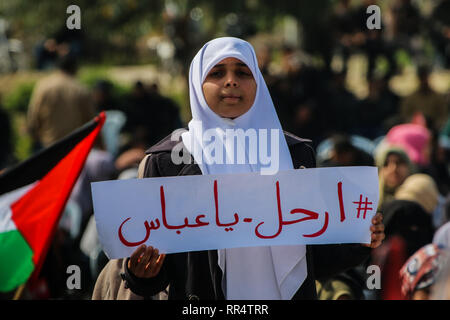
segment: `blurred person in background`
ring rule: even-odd
[[[400,271],[402,287],[402,292],[407,299],[414,300],[429,300],[431,292],[438,279],[448,257],[448,252],[435,244],[427,244],[412,255],[404,265]]]
[[[386,145],[388,144],[381,144],[377,149],[375,153],[375,161],[379,171],[379,198],[378,209],[384,204],[394,200],[394,195],[396,191],[409,175],[414,172],[414,167],[406,152],[402,148]]]
[[[439,142],[439,137],[435,130],[429,130],[422,124],[407,123],[394,126],[387,134],[385,138],[386,142],[392,145],[398,146],[404,149],[419,173],[424,173],[430,175],[436,183],[440,193],[444,195],[448,194],[450,186],[450,176],[448,168],[448,153],[447,155]],[[423,118],[419,115],[418,119]]]
[[[51,38],[46,39],[41,43],[34,48],[35,61],[35,65],[38,70],[49,70],[55,68],[57,64],[58,56],[58,50],[57,43],[55,39],[50,37]]]
[[[400,99],[389,87],[389,80],[388,76],[375,73],[375,76],[369,80],[368,85],[369,93],[367,97],[359,101],[357,111],[356,109],[357,120],[353,125],[355,128],[356,133],[371,139],[375,139],[386,134],[388,131],[398,119],[398,112]]]
[[[334,52],[341,56],[342,62],[342,69],[341,71],[345,74],[347,74],[348,60],[352,51],[352,40],[351,40],[353,32],[354,32],[355,22],[352,15],[353,15],[352,9],[350,5],[351,1],[349,0],[339,0],[334,7],[330,17],[330,24],[332,27],[331,29],[333,33],[334,45]]]
[[[328,110],[318,110],[324,113],[325,111],[328,116],[326,117],[318,116],[321,118],[326,118],[323,126],[316,129],[317,130],[325,130],[330,134],[337,132],[352,134],[356,134],[355,128],[358,122],[358,100],[355,96],[346,86],[346,73],[342,71],[331,74],[329,79],[327,79],[327,90],[322,102],[318,109],[322,109],[326,108]]]
[[[431,148],[431,132],[426,127],[415,124],[408,123],[397,125],[390,129],[385,138],[386,142],[391,145],[400,147],[404,149],[412,163],[416,166],[419,172],[421,172],[427,168],[430,164]]]
[[[367,67],[366,78],[369,82],[373,78],[378,57],[383,57],[387,63],[387,69],[386,74],[388,78],[397,73],[398,66],[395,57],[395,46],[384,38],[384,20],[379,21],[381,29],[369,29],[367,26],[367,20],[369,16],[366,9],[370,6],[379,4],[374,0],[362,0],[353,10],[353,18],[355,22],[355,27],[352,39],[355,49],[362,51],[366,56],[368,65]]]
[[[417,73],[419,80],[419,87],[415,92],[401,100],[400,112],[405,122],[410,122],[417,112],[422,113],[430,124],[430,128],[435,128],[438,132],[442,129],[448,117],[448,105],[444,95],[436,92],[430,87],[429,78],[431,71],[429,67],[424,65],[418,67]]]
[[[145,156],[146,147],[146,143],[141,140],[136,140],[129,144],[127,149],[122,150],[115,160],[115,166],[118,172],[118,179],[137,178],[137,172],[139,164]]]
[[[324,113],[330,115],[332,111],[330,105],[331,97],[329,97],[328,91],[330,73],[311,64],[304,52],[297,49],[290,45],[283,45],[282,50],[281,73],[274,83],[272,87],[269,88],[271,96],[276,105],[277,112],[280,118],[280,122],[284,125],[286,129],[294,134],[313,140],[313,147],[316,147],[319,142],[334,131],[337,121],[331,117],[322,117]]]
[[[273,57],[273,48],[270,44],[266,43],[259,43],[255,45],[255,50],[257,57],[258,62],[258,66],[260,69],[266,83],[270,92],[270,89],[279,78],[273,74],[270,69],[270,65],[272,61]]]
[[[27,119],[27,123],[34,145],[34,150],[38,150],[42,147],[46,147],[65,136],[74,130],[91,120],[95,117],[95,110],[94,101],[91,94],[75,77],[77,70],[77,62],[73,57],[66,55],[59,60],[59,70],[54,72],[50,75],[38,81],[33,91],[28,110]]]
[[[160,94],[157,84],[153,84],[149,86],[145,85],[142,81],[135,81],[132,92],[124,101],[125,106],[122,109],[126,117],[126,121],[120,132],[122,139],[117,157],[115,159],[115,164],[120,178],[133,178],[137,177],[137,169],[140,162],[145,157],[145,151],[150,146],[169,134],[174,130],[182,125],[178,106],[170,99]]]
[[[433,224],[431,215],[425,211],[423,207],[416,201],[402,200],[394,200],[382,206],[379,211],[382,213],[385,224],[385,229],[386,239],[394,235],[401,236],[406,245],[406,251],[407,257],[411,256],[413,253],[426,244],[431,243],[434,235],[435,229]]]
[[[302,104],[312,95],[310,73],[308,69],[299,59],[299,52],[292,45],[283,44],[281,48],[280,74],[276,78],[272,78],[272,82],[269,88],[270,94],[276,105],[277,112],[279,115],[281,123],[285,124],[287,129],[298,135],[292,128],[299,128],[297,122],[298,118],[295,114],[295,106]],[[305,121],[301,121],[306,124],[300,128],[309,128],[307,124],[312,119],[310,112],[304,116]],[[305,137],[311,138],[307,134]],[[308,105],[308,111],[310,110]]]
[[[148,87],[142,81],[136,81],[133,88],[132,92],[128,98],[126,108],[123,110],[126,114],[127,120],[122,130],[124,134],[128,135],[130,144],[132,140],[139,140],[145,144],[145,149],[157,142],[169,134],[174,130],[183,125],[179,113],[179,109],[175,102],[159,93],[158,85],[154,84]],[[123,148],[128,149],[129,145]]]
[[[400,200],[405,200],[414,201],[420,204],[426,212],[432,216],[434,228],[441,226],[444,218],[443,207],[439,205],[440,194],[436,184],[432,177],[426,174],[417,173],[409,176],[400,186],[395,193],[394,198]]]
[[[113,89],[113,85],[110,81],[106,80],[98,80],[95,84],[93,88],[93,92],[92,93],[97,113],[98,112],[106,110],[115,110],[120,109],[117,102],[114,98],[112,94]]]
[[[68,29],[65,23],[59,28],[57,32],[49,36],[36,46],[34,50],[35,61],[35,65],[38,70],[51,70],[58,67],[58,60],[62,57],[69,55],[77,59],[80,58],[83,52],[85,34],[82,29]]]
[[[413,61],[419,61],[423,56],[424,46],[423,31],[425,31],[426,21],[422,16],[419,8],[415,5],[416,1],[406,0],[395,0],[389,2],[386,14],[386,28],[389,40],[395,47],[397,49],[403,49],[410,55]]]
[[[321,155],[318,154],[318,163],[320,167],[354,166],[373,166],[375,162],[371,154],[355,145],[350,136],[342,134],[336,134],[329,138],[330,145],[328,150],[321,150]]]

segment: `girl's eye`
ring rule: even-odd
[[[221,77],[223,73],[221,70],[216,70],[218,71],[213,71],[208,75],[211,77]]]
[[[244,76],[249,77],[247,76],[252,76],[252,73],[250,71],[242,70],[238,70],[237,73],[240,76]]]

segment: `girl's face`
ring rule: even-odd
[[[241,60],[234,58],[226,58],[221,61],[212,68],[204,80],[202,87],[205,99],[209,107],[217,114],[222,117],[234,119],[247,112],[252,106],[254,102],[256,94],[256,82],[250,69]]]

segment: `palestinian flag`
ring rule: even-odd
[[[104,111],[94,119],[54,144],[0,175],[0,292],[8,292],[27,282],[31,275],[36,278],[41,268],[50,245],[60,217],[73,188],[84,165],[86,159],[102,127],[106,117]]]

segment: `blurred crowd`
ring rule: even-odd
[[[324,62],[322,66],[312,64],[305,49],[286,44],[279,49],[268,43],[255,44],[260,68],[264,76],[284,129],[301,137],[311,139],[316,152],[317,167],[348,166],[374,166],[378,167],[380,196],[378,207],[384,218],[386,239],[364,264],[328,279],[317,279],[319,299],[450,299],[450,263],[447,256],[450,245],[450,93],[437,93],[430,84],[430,77],[437,69],[444,71],[450,69],[450,1],[439,1],[430,16],[425,18],[412,0],[391,1],[380,31],[365,28],[367,17],[366,8],[377,1],[362,1],[360,6],[350,6],[350,1],[342,0],[337,3],[327,20],[330,33],[320,54]],[[41,282],[28,287],[26,294],[29,298],[46,299],[90,298],[95,280],[107,261],[96,234],[90,190],[90,183],[95,181],[136,178],[138,165],[146,149],[184,124],[180,117],[179,108],[173,101],[160,93],[158,85],[135,81],[131,94],[119,101],[113,97],[111,82],[100,79],[92,89],[85,88],[76,78],[79,37],[67,41],[52,39],[43,43],[38,52],[39,69],[58,68],[37,83],[28,108],[27,123],[35,151],[51,144],[91,119],[100,111],[107,110],[107,120],[102,131],[102,136],[91,153],[68,202],[42,272]],[[391,89],[390,80],[402,71],[395,58],[400,49],[407,52],[414,67],[419,85],[411,95],[400,96]],[[349,58],[356,53],[367,57],[366,79],[369,94],[361,100],[346,85]],[[12,162],[11,124],[6,113],[0,107],[0,170]],[[82,268],[82,290],[67,290],[66,285],[66,267],[73,263]],[[370,275],[367,270],[372,264],[380,268],[382,278],[369,290]],[[381,73],[376,69],[378,56],[384,57],[387,65]],[[339,70],[332,67],[332,59],[338,55],[343,63]],[[432,60],[426,53],[425,40],[431,41],[433,48]],[[275,51],[281,54],[278,70],[272,68]],[[58,39],[66,39],[62,33]]]
[[[368,19],[364,9],[377,1],[364,1],[360,7],[349,7],[350,1],[340,1],[330,19],[330,25],[334,26],[334,43],[330,45],[330,52],[342,56],[343,67],[337,72],[330,67],[331,60],[324,59],[327,64],[320,70],[302,62],[298,51],[286,46],[283,51],[286,78],[276,78],[268,74],[276,106],[283,106],[279,112],[286,129],[300,136],[313,139],[316,149],[318,166],[377,166],[379,174],[379,197],[378,210],[384,217],[386,239],[380,247],[372,251],[371,259],[362,265],[329,279],[319,279],[317,284],[319,299],[450,299],[450,264],[449,259],[450,241],[450,92],[439,93],[430,86],[430,76],[433,71],[450,69],[450,1],[440,1],[428,18],[423,17],[412,0],[392,1],[382,31],[361,28],[361,19]],[[367,58],[366,80],[368,84],[368,96],[360,100],[346,88],[347,62],[353,53],[363,53]],[[410,95],[400,96],[391,89],[390,80],[402,71],[395,58],[400,49],[407,52],[415,68],[419,86]],[[388,65],[382,73],[375,69],[375,58],[383,55]],[[374,270],[371,266],[379,266],[381,280],[369,288]],[[432,58],[426,55],[425,40],[432,42],[434,53]],[[268,55],[268,48],[262,47],[263,57]],[[263,63],[268,60],[261,60],[263,70],[267,70]]]

